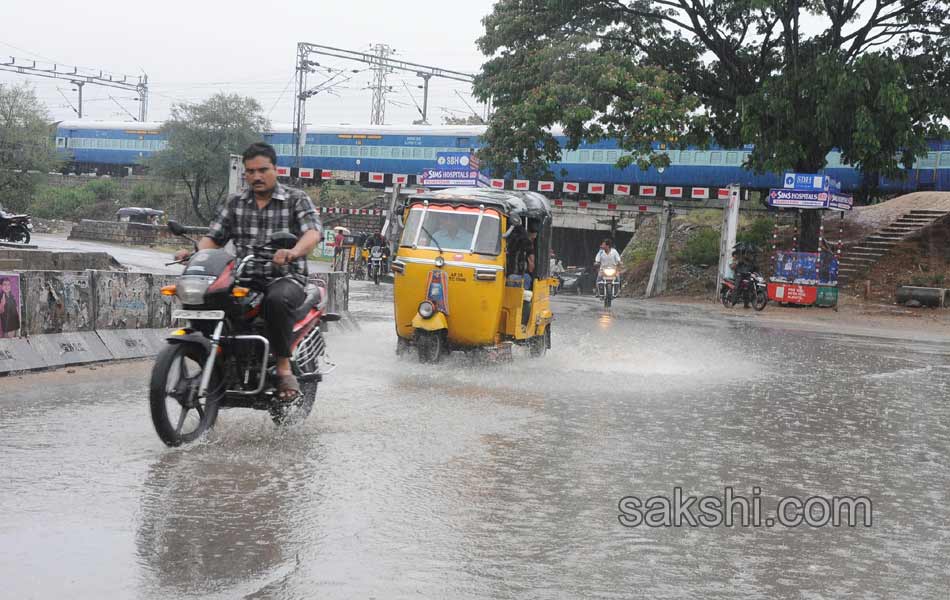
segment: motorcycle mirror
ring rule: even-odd
[[[167,225],[169,230],[174,234],[178,236],[183,236],[186,232],[185,228],[179,223],[175,221],[169,221]]]
[[[290,249],[294,247],[299,239],[294,234],[287,232],[276,232],[271,238],[268,245],[280,249]]]

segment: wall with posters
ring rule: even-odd
[[[21,286],[19,274],[0,272],[0,338],[11,338],[19,336],[22,328],[21,315]]]

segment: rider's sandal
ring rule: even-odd
[[[277,376],[277,393],[276,398],[278,402],[288,404],[294,402],[301,394],[299,384],[295,376],[291,374]]]

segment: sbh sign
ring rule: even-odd
[[[783,181],[783,189],[789,189],[815,191],[829,191],[840,192],[841,184],[827,175],[807,174],[794,173],[790,172],[784,174]]]

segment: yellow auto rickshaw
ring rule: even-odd
[[[538,193],[466,188],[451,188],[412,196],[404,202],[399,219],[402,229],[398,249],[391,265],[394,276],[394,308],[398,353],[415,347],[421,362],[436,362],[450,350],[481,350],[508,358],[514,344],[527,346],[532,356],[541,357],[550,346],[550,324],[553,319],[548,292],[557,281],[550,278],[548,257],[551,241],[551,213],[547,198]]]

